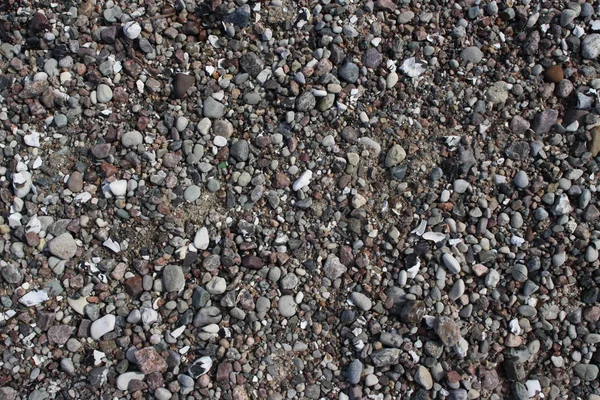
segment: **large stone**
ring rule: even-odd
[[[154,347],[146,347],[135,352],[134,356],[140,371],[147,375],[156,372],[165,372],[167,369],[167,364],[163,357],[158,353]]]
[[[185,282],[185,277],[181,266],[175,265],[167,265],[163,270],[162,275],[163,287],[166,292],[178,292],[184,288]]]
[[[51,254],[61,259],[68,260],[74,257],[77,251],[77,245],[74,239],[70,233],[63,233],[48,242],[48,249]]]
[[[175,76],[173,83],[173,94],[176,99],[182,99],[187,93],[189,89],[195,82],[195,77],[184,73],[180,73]]]

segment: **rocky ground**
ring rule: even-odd
[[[86,399],[90,398],[209,399],[600,399],[599,211],[600,113],[600,6],[593,1],[304,0],[224,1],[218,0],[50,1],[2,0],[0,8],[0,400]]]

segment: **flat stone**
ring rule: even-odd
[[[385,159],[385,164],[386,168],[390,168],[395,166],[401,163],[406,157],[406,152],[402,146],[395,144],[388,152]]]
[[[415,382],[424,388],[424,389],[429,390],[433,388],[433,379],[431,375],[431,374],[427,368],[423,366],[419,366],[416,371],[414,376]]]
[[[289,295],[285,295],[280,297],[278,301],[278,310],[282,316],[288,318],[293,316],[296,312],[297,305],[295,301],[293,296]]]
[[[447,317],[438,317],[434,322],[434,330],[439,337],[442,342],[446,346],[451,347],[458,343],[461,337],[460,329],[458,325],[451,319]]]
[[[594,33],[585,36],[581,43],[581,53],[584,58],[589,59],[596,59],[600,54],[600,34]]]
[[[175,76],[173,83],[173,94],[176,99],[181,99],[185,97],[189,88],[195,84],[195,77],[184,73],[180,73]]]
[[[223,117],[225,113],[226,109],[224,105],[211,97],[210,97],[203,101],[203,115],[208,118],[215,119],[219,119]]]
[[[130,131],[125,133],[124,133],[121,138],[121,142],[123,146],[128,148],[137,146],[143,143],[143,136],[140,132],[136,131]]]
[[[185,282],[185,277],[181,266],[175,265],[166,265],[162,272],[163,289],[167,292],[178,292],[184,288]]]
[[[553,125],[557,122],[558,116],[558,111],[551,109],[547,109],[537,115],[533,122],[532,127],[535,133],[540,134],[544,134],[549,132]]]
[[[390,349],[388,348],[378,350],[374,351],[371,355],[371,360],[373,364],[377,367],[391,366],[398,364],[401,352],[401,349],[392,348]]]
[[[49,328],[47,334],[48,340],[51,344],[64,345],[68,340],[73,333],[76,328],[71,326],[65,325],[56,325]]]
[[[208,247],[210,243],[209,233],[207,228],[206,227],[202,227],[197,231],[193,241],[194,247],[199,250],[206,250]]]
[[[51,254],[61,259],[68,260],[74,257],[77,251],[77,245],[74,239],[71,234],[65,232],[58,236],[48,242],[48,249]]]

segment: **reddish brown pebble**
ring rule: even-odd
[[[557,83],[564,79],[564,73],[562,68],[558,65],[554,65],[546,69],[546,70],[544,75],[547,81],[555,83]]]

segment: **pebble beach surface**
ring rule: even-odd
[[[177,400],[394,399],[567,399],[600,400],[600,330],[600,180],[600,7],[595,1],[363,0],[135,0],[33,1],[2,0],[0,8],[0,400],[137,399]]]

